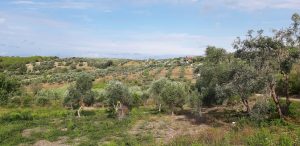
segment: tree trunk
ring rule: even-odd
[[[280,105],[279,100],[277,97],[275,90],[275,84],[271,83],[269,86],[270,88],[271,96],[276,106],[277,111],[280,118],[281,118],[282,120],[283,116]]]
[[[287,74],[285,74],[285,88],[286,102],[286,106],[287,112],[289,109],[289,107],[291,103],[289,95],[289,75]]]
[[[80,107],[77,111],[77,113],[78,117],[81,117],[80,113],[82,109],[82,106],[80,106]]]
[[[200,107],[198,111],[199,117],[202,117],[202,112]]]
[[[246,112],[249,113],[250,113],[250,109],[249,104],[247,99],[242,99],[242,101],[244,105],[246,108]]]
[[[161,104],[159,104],[159,114],[161,111]]]

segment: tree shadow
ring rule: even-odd
[[[185,117],[183,118],[179,118],[176,120],[187,120],[191,122],[191,124],[198,125],[204,124],[209,125],[215,127],[228,126],[237,121],[242,117],[247,117],[248,115],[247,113],[241,112],[237,112],[236,110],[228,109],[218,110],[220,109],[214,109],[206,112],[204,111],[201,115],[197,112],[194,112],[190,110],[184,110],[177,112],[177,115],[182,115]]]

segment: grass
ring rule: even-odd
[[[32,144],[39,140],[57,141],[61,136],[67,136],[71,145],[73,141],[78,141],[78,144],[87,145],[97,145],[103,143],[101,142],[110,143],[121,144],[127,141],[127,143],[140,143],[141,139],[143,141],[147,140],[147,137],[131,137],[127,134],[127,130],[141,117],[145,118],[147,115],[145,114],[146,109],[133,110],[128,118],[121,120],[117,120],[109,117],[104,109],[100,109],[93,111],[87,111],[82,113],[83,117],[79,118],[74,116],[74,111],[70,111],[65,109],[37,108],[31,109],[14,109],[2,108],[0,115],[0,145],[17,145],[23,143]],[[22,131],[26,129],[30,129],[38,127],[45,129],[43,132],[34,133],[27,137],[22,137]],[[68,129],[65,131],[61,129]]]
[[[147,134],[132,136],[128,132],[138,120],[142,119],[146,121],[147,119],[151,118],[153,112],[151,108],[146,108],[142,107],[137,109],[133,109],[128,117],[123,120],[118,120],[113,118],[109,118],[108,114],[105,110],[100,108],[92,111],[83,111],[81,118],[75,117],[75,111],[67,110],[63,108],[39,107],[32,108],[0,108],[0,145],[8,145],[33,144],[39,140],[46,140],[54,142],[63,136],[68,138],[66,142],[71,145],[122,145],[155,145],[155,135]],[[228,111],[220,113],[208,113],[220,120],[228,119],[224,121],[236,120],[237,125],[232,127],[222,126],[215,126],[212,123],[210,129],[197,134],[180,136],[173,139],[168,145],[193,145],[197,146],[208,145],[218,145],[222,146],[231,145],[251,145],[256,146],[263,145],[289,146],[296,145],[300,145],[300,125],[296,122],[293,119],[299,119],[299,102],[292,102],[290,109],[291,113],[292,121],[283,121],[276,119],[272,119],[259,122],[251,120],[250,117],[240,115],[237,117],[231,116],[239,114]],[[22,136],[22,132],[27,129],[34,129],[36,128],[44,129],[42,132],[38,131],[34,132],[27,137]]]
[[[103,89],[108,85],[106,83],[102,82],[95,82],[94,84],[93,82],[93,87],[91,88],[96,89]]]

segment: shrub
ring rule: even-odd
[[[90,91],[86,92],[83,98],[83,102],[84,102],[86,106],[90,106],[94,103],[95,99],[94,100],[95,95],[93,91]]]
[[[143,95],[143,93],[140,87],[136,86],[132,86],[134,87],[130,87],[129,90],[130,96],[132,97],[133,103],[132,102],[133,106],[137,107],[141,105],[142,105],[143,101],[142,97]]]
[[[22,104],[22,100],[20,96],[15,96],[9,99],[9,106],[13,107],[17,106],[21,106]]]
[[[9,99],[9,96],[13,95],[15,93],[19,90],[20,85],[17,81],[16,79],[11,78],[6,75],[2,74],[0,74],[0,105],[6,105]]]
[[[267,98],[263,97],[264,98],[259,98],[259,99],[255,104],[250,112],[250,115],[251,119],[261,121],[266,119],[269,118],[271,108],[270,103]]]
[[[39,98],[36,98],[36,105],[41,106],[45,106],[50,104],[50,102],[49,98],[41,96],[37,97]]]

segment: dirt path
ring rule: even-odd
[[[291,102],[292,101],[300,102],[300,99],[296,98],[290,98]],[[286,99],[285,97],[283,97],[279,99],[283,100],[287,100]]]
[[[209,125],[203,124],[197,125],[199,124],[193,124],[193,122],[189,119],[183,115],[178,115],[174,116],[168,115],[163,115],[159,116],[154,116],[147,120],[142,120],[138,121],[135,125],[128,133],[134,136],[142,136],[146,134],[151,134],[154,138],[157,144],[166,144],[170,142],[175,138],[182,135],[196,135],[202,133],[206,131],[211,127]]]

